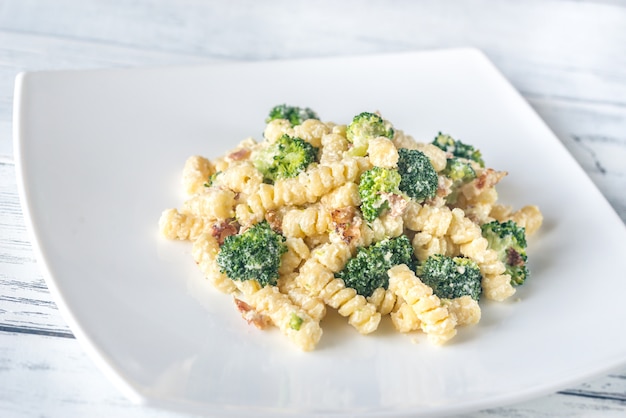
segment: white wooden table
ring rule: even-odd
[[[91,416],[140,417],[175,417],[174,413],[144,408],[130,403],[102,375],[85,353],[60,315],[42,277],[30,245],[18,197],[14,167],[11,126],[14,76],[21,71],[123,67],[196,65],[223,60],[258,60],[358,54],[464,46],[480,47],[534,107],[603,192],[622,219],[626,222],[626,0],[548,1],[330,1],[302,2],[288,1],[138,0],[134,1],[26,0],[0,0],[0,417],[76,417]],[[520,417],[626,417],[626,364],[624,368],[536,400],[464,416],[471,417],[501,416]]]

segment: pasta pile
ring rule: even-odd
[[[448,153],[431,143],[421,143],[396,128],[392,138],[378,137],[369,141],[365,155],[357,156],[350,152],[352,145],[346,134],[347,126],[313,119],[294,125],[288,120],[278,118],[266,123],[263,141],[247,138],[225,155],[210,160],[202,156],[191,156],[185,163],[182,174],[182,184],[188,197],[179,208],[164,210],[159,221],[160,232],[168,239],[185,240],[192,242],[192,255],[203,274],[219,291],[232,295],[237,309],[248,322],[260,328],[275,326],[303,351],[314,350],[322,335],[321,323],[328,309],[334,309],[362,335],[376,332],[382,319],[387,316],[399,333],[424,332],[431,343],[442,345],[456,335],[458,326],[478,324],[481,316],[480,303],[468,296],[450,299],[440,298],[407,265],[401,264],[388,270],[389,285],[377,288],[368,298],[359,294],[337,275],[358,250],[389,238],[405,235],[410,241],[416,261],[422,261],[435,254],[469,258],[478,265],[482,278],[482,296],[488,300],[504,301],[516,292],[502,263],[481,234],[481,225],[487,222],[512,220],[525,229],[527,236],[534,234],[542,223],[542,215],[536,206],[526,206],[516,211],[499,203],[495,186],[507,173],[488,168],[478,168],[476,179],[462,186],[453,205],[446,198],[450,191],[450,180],[441,174],[446,167]],[[439,179],[436,196],[420,202],[405,196],[395,210],[388,210],[372,221],[365,221],[360,211],[359,180],[364,172],[374,167],[396,168],[399,148],[421,151],[428,157]],[[263,286],[255,280],[233,280],[225,274],[216,261],[224,240],[264,221],[284,237],[285,251],[281,256],[276,285]],[[284,135],[302,139],[318,149],[317,159],[296,176],[268,182],[252,161],[251,155],[278,140]]]

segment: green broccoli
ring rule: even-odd
[[[358,188],[361,201],[360,207],[364,219],[369,222],[374,220],[386,210],[390,208],[389,199],[391,195],[400,195],[401,192],[399,188],[401,177],[397,170],[379,167],[375,167],[364,172],[360,178]]]
[[[276,119],[287,119],[291,124],[293,126],[299,125],[306,120],[311,119],[319,120],[319,117],[316,112],[309,108],[302,108],[294,106],[289,106],[285,104],[275,106],[271,109],[269,115],[266,119],[266,123]]]
[[[263,175],[265,180],[272,182],[280,178],[288,178],[297,176],[300,172],[304,171],[310,164],[316,161],[318,149],[302,139],[289,136],[285,134],[275,142],[271,143],[266,147],[254,152],[252,159],[254,165]]]
[[[438,176],[430,160],[425,154],[418,150],[412,150],[399,147],[398,152],[399,156],[398,165],[398,171],[401,177],[399,188],[403,192],[409,197],[419,201],[434,197],[437,191],[438,185]]]
[[[349,260],[343,270],[337,273],[337,277],[342,278],[347,286],[355,289],[358,294],[368,297],[379,287],[387,288],[389,280],[387,273],[389,269],[396,265],[405,264],[409,266],[413,266],[413,249],[410,241],[404,234],[398,237],[386,239],[373,244],[368,247],[359,247],[355,256]]]
[[[451,154],[452,156],[474,161],[480,165],[480,167],[484,167],[484,162],[480,151],[476,149],[471,145],[466,144],[459,140],[455,140],[450,136],[439,132],[432,143],[441,149]]]
[[[347,126],[346,135],[347,139],[352,145],[348,155],[357,156],[365,156],[367,152],[368,146],[370,140],[381,136],[392,139],[394,135],[394,130],[391,124],[375,113],[363,112],[354,117],[351,123]]]
[[[262,286],[275,285],[279,276],[278,270],[280,266],[282,254],[286,252],[285,237],[273,231],[267,221],[262,221],[248,229],[243,233],[226,237],[221,247],[216,260],[221,272],[234,280],[242,281],[254,279],[258,281]]]
[[[478,266],[472,259],[461,257],[450,257],[439,254],[435,254],[430,256],[416,267],[416,275],[427,285],[433,289],[434,294],[441,298],[451,299],[467,295],[478,301],[482,292],[482,276]]]
[[[499,258],[505,265],[507,274],[511,275],[511,284],[516,285],[520,285],[524,283],[529,274],[526,263],[527,261],[527,256],[526,252],[527,244],[525,233],[525,228],[519,226],[512,220],[501,222],[496,220],[482,225],[482,235],[488,240],[488,248],[495,250],[498,254]]]
[[[452,157],[447,159],[446,167],[441,173],[453,181],[450,187],[451,191],[449,195],[446,198],[446,202],[450,204],[456,203],[458,195],[459,188],[476,178],[477,176],[476,172],[472,166],[472,162],[466,159],[457,157]]]

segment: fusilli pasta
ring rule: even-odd
[[[440,133],[432,143],[421,143],[403,131],[394,128],[378,114],[363,112],[348,125],[318,120],[313,111],[284,105],[274,108],[263,131],[263,141],[247,138],[228,152],[211,160],[199,155],[188,157],[182,169],[182,187],[187,196],[179,207],[162,211],[158,223],[160,234],[168,239],[190,241],[192,257],[203,275],[220,291],[234,296],[235,305],[246,321],[262,329],[273,324],[301,350],[313,350],[322,336],[321,322],[329,308],[335,310],[361,334],[373,333],[387,314],[397,332],[424,332],[432,343],[442,345],[455,336],[458,327],[478,324],[482,314],[478,296],[501,302],[511,297],[522,280],[512,281],[511,263],[484,233],[486,223],[511,221],[529,237],[537,232],[544,218],[537,206],[529,205],[516,210],[499,202],[496,186],[508,173],[487,167],[473,148]],[[475,288],[459,281],[449,284],[449,289],[461,289],[461,296],[443,292],[424,267],[431,261],[447,258],[457,271],[445,273],[443,280],[472,268]],[[400,148],[422,151],[420,171],[431,173],[427,181],[404,170],[406,152]],[[362,173],[387,172],[389,177],[372,179],[372,184],[388,182],[369,195],[368,182],[361,178]],[[407,178],[427,182],[428,193],[421,195],[406,192]],[[451,175],[451,164],[467,164],[468,178]],[[526,262],[526,254],[515,253],[511,260]],[[349,276],[354,268],[360,275]]]

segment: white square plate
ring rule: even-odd
[[[182,68],[22,73],[15,82],[15,155],[24,210],[46,280],[74,333],[100,367],[129,397],[155,405],[204,414],[274,416],[283,414],[385,416],[403,415],[426,416],[463,412],[520,401],[557,390],[626,363],[626,311],[623,260],[626,253],[626,229],[611,207],[550,130],[479,51],[466,49],[358,57],[228,64]],[[543,229],[530,240],[529,258],[532,275],[510,303],[483,303],[483,319],[478,326],[464,329],[444,348],[413,342],[411,337],[390,332],[388,326],[373,335],[361,336],[342,321],[329,321],[316,351],[302,354],[277,332],[262,332],[248,326],[234,310],[231,298],[206,287],[185,243],[168,242],[159,236],[157,224],[161,211],[182,203],[179,178],[186,157],[197,154],[215,158],[249,135],[260,139],[268,109],[279,102],[312,107],[324,119],[346,124],[358,112],[380,110],[394,125],[420,140],[429,141],[441,130],[481,149],[488,166],[510,172],[499,186],[500,200],[516,207],[536,203],[546,216]]]

